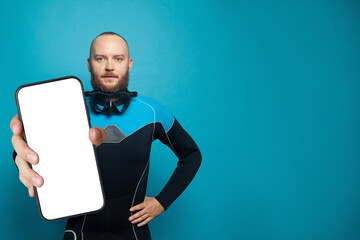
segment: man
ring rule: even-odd
[[[195,143],[178,122],[166,109],[153,99],[143,97],[127,91],[129,76],[133,63],[126,40],[116,33],[110,32],[105,32],[96,37],[91,44],[90,53],[88,60],[88,69],[91,74],[91,81],[94,91],[86,93],[91,123],[94,127],[89,130],[89,138],[96,147],[98,159],[106,200],[104,209],[98,213],[69,218],[63,239],[151,239],[147,223],[158,216],[171,205],[190,183],[197,171],[201,162],[201,154]],[[149,159],[151,144],[156,139],[169,146],[179,159],[176,169],[168,182],[161,192],[155,197],[145,197],[149,167]],[[15,162],[19,170],[20,181],[28,188],[31,198],[35,195],[33,186],[41,187],[46,180],[30,168],[28,163],[38,164],[41,159],[25,142],[21,135],[23,130],[22,125],[16,115],[11,121],[10,126],[14,134],[12,138]]]

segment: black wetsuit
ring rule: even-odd
[[[104,115],[95,113],[91,108],[87,97],[91,126],[99,126],[104,128],[107,134],[106,141],[96,149],[105,196],[105,206],[103,210],[97,213],[68,219],[63,240],[83,239],[90,240],[151,239],[150,232],[148,226],[139,227],[128,220],[131,214],[129,208],[143,202],[146,191],[149,168],[149,160],[151,145],[154,140],[158,139],[163,143],[171,148],[179,159],[175,171],[162,191],[155,197],[166,210],[184,190],[194,177],[201,163],[201,153],[193,140],[180,125],[176,119],[160,104],[153,99],[138,96],[131,99],[130,105],[122,115]]]

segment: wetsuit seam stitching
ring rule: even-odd
[[[166,133],[171,129],[175,122],[175,118],[173,116],[173,122],[169,129],[166,131],[164,125],[160,122],[163,126],[164,129]]]
[[[84,240],[83,228],[84,228],[86,217],[87,215],[84,216],[83,224],[81,230],[81,232],[82,240]]]
[[[147,105],[151,108],[154,114],[153,126],[152,141],[154,140],[154,136],[156,120],[156,112],[152,106],[150,105],[149,104],[137,99],[133,99]],[[131,206],[135,205],[134,204],[135,197],[140,183],[149,164],[149,160],[148,160],[146,165],[141,176],[139,180],[136,188],[134,194]],[[136,240],[138,240],[134,225],[133,223],[132,226],[132,227]],[[132,212],[131,215],[133,215]]]
[[[133,199],[131,206],[133,206],[134,202],[138,187],[141,181],[148,166],[149,162],[149,159],[145,167],[141,177],[140,178],[138,182],[137,187],[134,194]],[[134,225],[133,223],[132,225],[132,229],[133,227],[134,234],[137,240],[138,240]],[[132,212],[131,215],[133,215]]]
[[[167,138],[172,149],[177,157],[180,158],[177,153],[174,147],[173,146],[173,145],[166,131],[165,130],[164,126],[162,124],[162,128],[163,127]]]
[[[77,240],[77,237],[75,231],[74,231],[70,229],[66,230],[65,229],[65,234],[66,232],[70,232],[74,234],[74,240]]]
[[[147,105],[148,106],[151,108],[154,114],[153,126],[154,124],[153,128],[152,141],[154,140],[155,125],[156,121],[156,112],[153,107],[149,104],[140,100],[136,99],[133,99]]]

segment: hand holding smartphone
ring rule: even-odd
[[[35,188],[37,203],[41,216],[46,220],[56,220],[100,211],[104,206],[104,197],[101,180],[94,148],[89,139],[90,122],[82,84],[78,78],[72,76],[23,85],[16,90],[16,101],[18,108],[19,116],[24,128],[24,138],[29,146],[39,155],[39,163],[31,167],[43,177],[44,183],[41,188]]]

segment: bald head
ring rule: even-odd
[[[116,33],[112,32],[104,32],[100,34],[92,41],[90,49],[90,53],[89,58],[90,58],[93,56],[94,50],[99,43],[101,44],[102,42],[107,40],[110,41],[117,42],[121,45],[125,46],[126,48],[127,57],[129,58],[130,56],[129,47],[127,42],[123,37]]]

